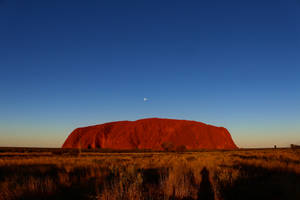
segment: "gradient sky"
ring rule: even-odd
[[[82,1],[52,0],[0,0],[0,146],[15,146],[60,147],[70,132],[77,127],[121,120],[134,120],[142,118],[157,117],[194,120],[225,127],[230,131],[236,144],[241,147],[256,147],[287,146],[292,143],[300,143],[300,0],[294,0],[216,0],[212,1],[172,0],[101,1],[97,0]]]

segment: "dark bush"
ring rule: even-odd
[[[180,145],[176,147],[176,151],[179,152],[183,152],[187,150],[186,146],[184,145]]]
[[[170,151],[174,150],[174,144],[171,142],[163,142],[165,143],[161,143],[163,144],[161,145],[164,151]]]

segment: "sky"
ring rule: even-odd
[[[71,131],[78,127],[120,120],[134,120],[153,117],[193,120],[227,128],[238,147],[258,147],[287,146],[292,143],[300,145],[300,0],[215,0],[211,1],[189,0],[135,0],[102,0],[77,1],[57,0],[0,0],[0,146],[45,147],[60,147]]]

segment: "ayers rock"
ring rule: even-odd
[[[120,121],[85,127],[75,129],[68,137],[62,147],[65,148],[101,148],[125,150],[126,149],[143,149],[162,150],[162,143],[172,143],[175,148],[183,145],[188,149],[236,149],[237,147],[233,141],[230,134],[226,128],[214,126],[195,121],[168,119],[150,118],[148,119],[143,119],[135,121]]]

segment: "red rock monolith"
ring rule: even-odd
[[[199,149],[234,149],[238,148],[233,141],[230,134],[226,128],[214,126],[194,121],[170,119],[151,118],[147,119],[143,119],[135,121],[120,121],[85,127],[75,129],[67,138],[62,147],[65,148],[98,148],[123,150],[136,149],[140,149],[163,150],[163,144],[171,144],[173,148],[185,146],[186,149],[194,150]]]

